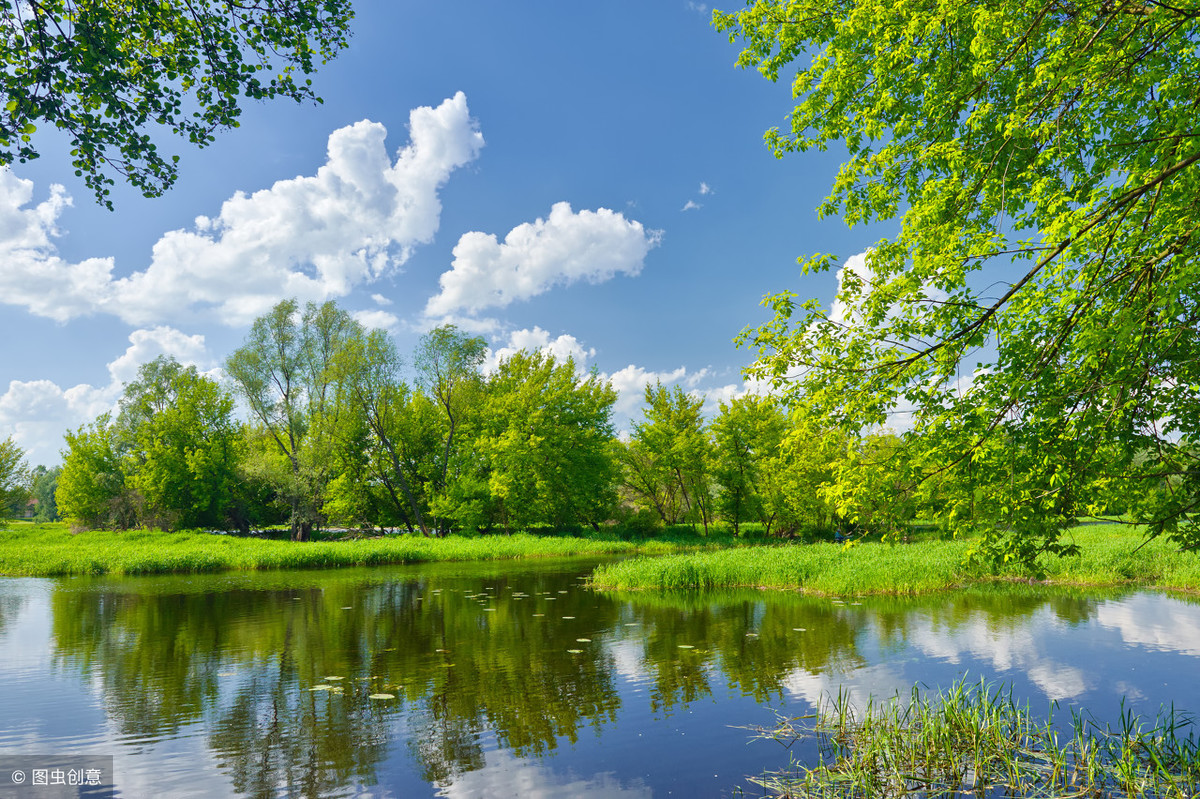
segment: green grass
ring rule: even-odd
[[[1028,579],[1033,575],[1014,569],[993,573],[965,564],[971,540],[942,541],[930,540],[906,544],[863,542],[848,548],[835,544],[785,544],[672,555],[659,558],[636,558],[599,566],[593,574],[593,586],[608,589],[697,589],[751,587],[789,589],[827,595],[883,593],[910,594],[930,592],[996,579]],[[1200,554],[1180,552],[1164,539],[1145,544],[1142,530],[1124,524],[1078,526],[1066,535],[1083,550],[1079,557],[1042,559],[1039,578],[1054,583],[1103,586],[1133,585],[1184,590],[1200,590]]]
[[[793,759],[789,769],[752,780],[781,797],[857,799],[915,796],[1093,797],[1195,797],[1200,779],[1200,745],[1195,736],[1193,718],[1170,711],[1161,712],[1151,728],[1123,708],[1118,727],[1100,726],[1075,711],[1069,733],[1061,737],[1050,721],[1036,722],[1026,705],[1017,705],[1010,690],[958,682],[948,691],[931,697],[914,688],[910,702],[872,700],[860,713],[843,693],[817,715],[798,719],[782,719],[774,729],[755,728],[756,737],[778,740],[790,749],[796,741],[816,736],[818,761],[813,767]]]
[[[64,523],[38,525],[16,521],[0,531],[0,574],[12,576],[129,575],[339,567],[443,561],[499,560],[676,552],[685,546],[727,546],[730,541],[679,537],[665,541],[625,541],[612,534],[585,536],[544,536],[524,534],[429,539],[418,536],[399,536],[299,543],[189,531],[171,533],[154,530],[106,531],[96,530],[72,533]]]

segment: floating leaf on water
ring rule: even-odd
[[[543,617],[546,615],[543,613],[536,613],[531,615],[533,615],[533,617]]]
[[[586,643],[591,642],[592,639],[588,638],[577,638],[576,641],[582,643]]]
[[[543,598],[547,601],[554,601],[558,598],[556,597],[549,596]]]
[[[328,690],[334,687],[327,684],[322,684],[313,687],[308,690],[313,691]]]
[[[627,623],[623,625],[627,627],[632,627],[639,626],[639,624],[637,623]]]
[[[580,654],[584,651],[583,650],[577,649],[568,649],[567,651],[572,654]]]
[[[562,616],[563,619],[570,620],[574,619],[577,617],[571,616]]]
[[[758,633],[750,632],[745,633],[746,637],[758,637]]]
[[[388,693],[375,693],[369,695],[368,699],[381,700],[386,700],[395,699],[395,695]]]
[[[326,676],[324,679],[327,681],[339,681],[345,679],[343,676]]]
[[[434,651],[438,653],[448,653],[449,651],[450,650],[438,648],[440,649],[435,649]]]
[[[344,606],[340,609],[346,610],[350,610],[354,608],[351,606]]]
[[[692,645],[680,644],[682,645],[678,645],[678,648],[683,649],[692,649],[696,648]]]
[[[807,631],[807,628],[806,628],[796,627],[798,628],[793,628],[792,627],[793,631],[802,632]]]
[[[483,608],[484,612],[494,612],[495,610],[495,608]]]
[[[569,592],[566,590],[558,590],[559,595],[560,594],[564,594]]]

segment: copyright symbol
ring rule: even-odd
[[[11,777],[13,784],[20,784],[24,783],[25,779],[25,772],[18,770],[12,773]]]

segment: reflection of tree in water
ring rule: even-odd
[[[0,636],[4,633],[7,627],[20,613],[27,603],[28,597],[23,594],[16,594],[0,593]]]
[[[575,741],[582,727],[614,720],[618,707],[610,661],[595,648],[580,656],[580,631],[614,627],[617,605],[577,589],[573,575],[535,574],[514,589],[501,580],[454,578],[368,584],[331,576],[302,587],[256,590],[181,580],[101,585],[81,590],[58,589],[53,598],[56,663],[96,675],[103,689],[107,711],[123,734],[145,740],[175,736],[183,726],[203,719],[210,743],[241,793],[264,796],[286,784],[295,795],[320,796],[348,783],[372,781],[375,765],[385,757],[388,741],[402,728],[422,773],[436,784],[484,763],[478,735],[487,728],[519,757],[554,750],[560,737]],[[344,694],[309,690],[321,683],[344,686]],[[396,693],[397,700],[369,700],[372,692]]]
[[[387,753],[388,728],[363,695],[332,695],[327,692],[296,691],[293,666],[284,655],[276,670],[257,675],[237,688],[231,702],[214,709],[208,715],[209,742],[238,792],[254,797],[274,797],[286,786],[286,795],[317,798],[330,795],[340,787],[355,782],[372,782],[375,769]]]
[[[614,652],[634,651],[651,682],[650,705],[659,714],[712,695],[717,680],[762,702],[781,697],[795,672],[847,671],[866,664],[858,645],[867,636],[898,644],[921,630],[953,631],[971,624],[993,630],[1018,628],[1039,610],[1081,622],[1095,612],[1095,595],[982,590],[913,598],[867,599],[861,606],[787,593],[599,594],[579,588],[574,574],[493,566],[422,569],[420,576],[385,581],[388,571],[118,581],[60,584],[51,598],[56,663],[98,679],[109,716],[124,736],[152,740],[177,735],[185,724],[204,722],[208,742],[240,793],[263,797],[286,785],[295,796],[325,796],[348,784],[371,784],[392,740],[401,737],[425,780],[443,786],[484,765],[485,735],[520,757],[534,757],[617,719]],[[20,609],[0,596],[0,621]],[[344,694],[309,690],[320,684],[343,686]],[[369,693],[394,693],[395,700],[370,700]]]
[[[993,635],[1025,628],[1035,613],[1047,609],[1068,623],[1077,624],[1090,620],[1103,597],[1093,592],[1050,590],[1026,586],[999,586],[910,597],[873,597],[861,600],[811,597],[785,592],[734,591],[714,592],[629,592],[618,595],[630,605],[630,618],[637,620],[644,665],[653,674],[652,706],[658,712],[711,694],[710,676],[719,667],[729,685],[762,702],[783,696],[785,681],[798,669],[809,673],[846,672],[867,665],[858,644],[868,630],[873,632],[884,649],[904,647],[915,631],[928,629],[947,634],[980,624]]]

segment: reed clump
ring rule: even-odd
[[[98,529],[73,534],[65,524],[14,524],[0,532],[0,575],[18,576],[193,574],[240,570],[300,569],[451,561],[476,561],[632,554],[641,550],[639,543],[613,540],[519,534],[435,539],[409,535],[334,541],[295,542],[215,534],[202,531],[165,532],[156,530],[107,531]],[[670,545],[655,545],[651,551],[661,551]]]
[[[997,568],[967,560],[973,542],[970,538],[888,543],[868,540],[848,546],[834,543],[792,543],[677,554],[659,558],[636,558],[599,566],[593,574],[593,586],[604,589],[700,589],[750,587],[786,589],[826,595],[865,594],[918,594],[997,580],[1017,580],[1092,586],[1132,586],[1200,591],[1200,554],[1180,551],[1164,538],[1147,541],[1143,528],[1118,524],[1083,525],[1067,532],[1064,538],[1079,545],[1079,556],[1044,556],[1030,569],[1019,565]]]
[[[1062,736],[1051,720],[1036,722],[1028,706],[1015,703],[1010,689],[990,686],[983,681],[973,685],[960,681],[946,692],[930,696],[914,688],[910,700],[870,701],[860,713],[844,692],[814,716],[781,720],[774,729],[754,728],[755,736],[777,740],[791,748],[799,739],[817,737],[817,764],[811,768],[794,760],[786,771],[770,773],[751,780],[785,799],[885,799],[908,796],[935,797],[1143,797],[1147,799],[1192,799],[1200,794],[1200,745],[1195,735],[1193,718],[1170,709],[1161,712],[1150,727],[1122,706],[1118,725],[1100,724],[1074,711],[1069,731]]]

